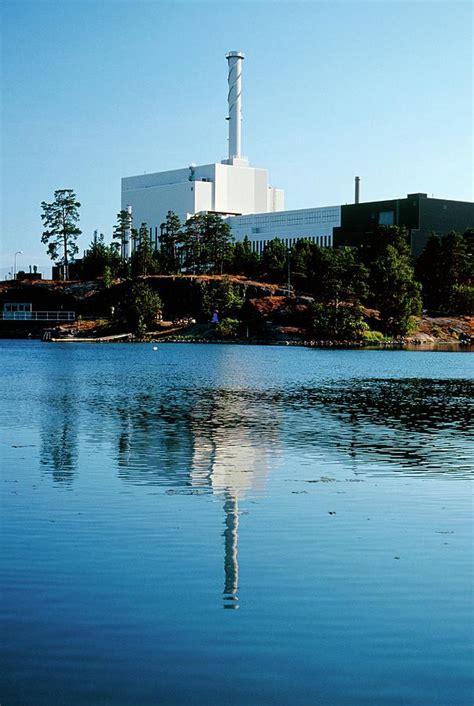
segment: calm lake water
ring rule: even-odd
[[[34,341],[1,341],[0,356],[2,588],[1,706],[192,706],[386,705],[466,706],[472,703],[473,567],[471,474],[474,466],[472,357],[469,353],[338,350],[210,345],[110,345],[44,344]]]

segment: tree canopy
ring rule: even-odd
[[[94,279],[99,277],[103,277],[107,269],[112,273],[117,272],[120,265],[120,258],[115,243],[106,246],[103,233],[93,239],[84,255],[82,262],[82,276],[86,279]]]
[[[404,336],[410,331],[413,316],[421,314],[422,307],[421,286],[416,280],[409,246],[403,229],[389,229],[386,234],[387,238],[383,238],[384,232],[379,230],[379,242],[371,249],[372,258],[368,259],[370,290],[370,302],[379,310],[382,329],[384,333],[394,336]]]
[[[149,285],[144,282],[135,282],[132,286],[125,289],[123,294],[118,303],[115,314],[115,319],[132,332],[141,334],[151,328],[156,324],[158,316],[162,308],[162,303],[160,297]]]
[[[231,251],[232,238],[230,228],[218,214],[197,214],[190,217],[182,230],[181,245],[183,254],[182,261],[185,268],[195,274],[206,273],[223,273],[223,266]]]
[[[473,314],[474,289],[473,229],[468,229],[462,236],[453,230],[441,240],[433,233],[416,263],[416,273],[423,289],[423,297],[425,308],[434,313],[462,313]]]
[[[77,200],[76,195],[72,189],[61,189],[54,192],[54,199],[53,203],[42,202],[41,207],[43,212],[41,216],[43,222],[44,230],[42,235],[41,242],[48,245],[47,252],[53,261],[63,266],[63,278],[68,280],[69,272],[69,263],[79,251],[76,242],[78,237],[82,232],[77,225],[79,221],[79,209],[81,205]]]
[[[172,211],[168,211],[165,222],[160,225],[161,233],[159,238],[160,242],[160,260],[162,270],[167,273],[174,273],[178,272],[180,267],[179,246],[183,236],[181,223],[179,217]]]

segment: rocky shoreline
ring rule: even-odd
[[[43,321],[0,320],[0,338],[41,338],[48,341],[85,342],[129,342],[218,343],[246,345],[277,345],[328,348],[437,348],[441,350],[450,346],[454,349],[468,350],[474,343],[474,316],[430,316],[425,314],[416,320],[414,329],[410,336],[400,339],[385,338],[378,332],[378,311],[364,308],[364,317],[370,328],[368,336],[360,340],[343,340],[315,339],[308,327],[308,314],[314,300],[303,294],[296,295],[276,285],[251,281],[243,277],[182,275],[178,276],[152,276],[144,279],[158,293],[164,303],[164,315],[170,320],[157,322],[156,329],[140,337],[118,325],[111,315],[116,300],[128,287],[127,281],[117,281],[111,288],[106,288],[101,280],[89,282],[24,281],[0,282],[0,310],[7,301],[30,302],[34,311],[45,310],[73,311],[75,321],[60,324]],[[200,289],[204,284],[208,287],[217,286],[225,278],[238,290],[244,304],[244,315],[236,335],[218,338],[215,327],[200,317],[197,308]]]

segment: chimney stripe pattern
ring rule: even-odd
[[[238,50],[227,53],[226,58],[228,62],[228,110],[229,132],[229,160],[241,158],[241,63],[244,58],[244,54]]]

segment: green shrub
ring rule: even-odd
[[[203,314],[209,318],[214,311],[218,311],[220,316],[231,316],[239,313],[243,306],[244,300],[240,293],[239,286],[232,283],[227,277],[217,282],[200,282],[201,300],[201,306]]]
[[[215,331],[218,336],[224,338],[229,338],[234,337],[237,335],[240,324],[240,322],[238,319],[228,318],[224,318],[220,323],[216,325]]]
[[[356,340],[361,338],[365,325],[359,306],[352,306],[342,305],[337,308],[333,306],[319,303],[315,303],[312,308],[311,322],[312,335],[319,339],[338,340]]]
[[[143,282],[138,282],[126,291],[118,303],[115,316],[118,323],[133,332],[137,333],[141,336],[151,327],[157,322],[157,316],[162,307],[162,303],[160,297],[152,290],[150,286]]]
[[[362,340],[367,343],[379,343],[385,341],[385,336],[381,332],[377,331],[370,330],[366,330],[362,332]]]

